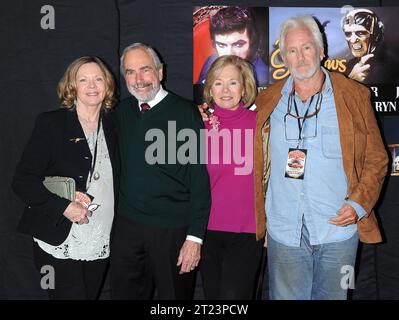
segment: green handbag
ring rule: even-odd
[[[74,178],[68,177],[52,176],[48,176],[44,179],[43,183],[46,188],[51,192],[63,198],[65,198],[71,201],[75,201],[76,193],[76,187]]]

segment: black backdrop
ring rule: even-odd
[[[22,204],[11,191],[10,185],[15,166],[33,126],[34,119],[39,112],[57,108],[56,85],[67,65],[76,58],[83,55],[94,54],[104,58],[119,80],[119,54],[127,44],[138,41],[151,44],[158,50],[166,64],[166,88],[188,98],[192,98],[192,6],[216,4],[259,6],[304,6],[337,7],[345,5],[374,7],[397,5],[395,0],[371,1],[343,1],[333,0],[293,1],[287,0],[269,1],[263,0],[241,1],[137,0],[8,0],[0,2],[0,95],[1,99],[0,118],[0,273],[0,299],[35,299],[46,298],[39,289],[39,275],[33,266],[31,239],[14,231],[22,211]],[[379,216],[383,226],[385,243],[375,246],[363,246],[359,253],[360,265],[354,299],[399,299],[399,215],[399,202],[397,198],[399,177],[391,177],[387,183],[379,205]],[[41,21],[45,13],[41,13],[41,7],[51,5],[55,10],[55,29],[41,29]],[[126,97],[126,90],[122,81],[120,97]]]

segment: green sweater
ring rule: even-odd
[[[118,119],[120,127],[119,138],[121,154],[121,176],[118,213],[144,224],[170,228],[188,227],[187,234],[203,238],[207,225],[210,208],[210,193],[209,178],[205,164],[200,164],[200,131],[203,127],[203,123],[196,106],[192,103],[169,92],[162,101],[145,113],[141,115],[135,98],[130,97],[122,101],[117,108]],[[179,131],[188,128],[193,129],[196,134],[194,139],[190,138],[190,145],[195,153],[184,153],[184,146],[188,146],[188,137],[183,141],[177,141],[175,131],[178,137]],[[182,152],[195,160],[187,164],[182,164],[178,157]],[[151,129],[154,134],[145,140],[145,136]]]

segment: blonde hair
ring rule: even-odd
[[[219,75],[223,68],[229,65],[235,66],[238,70],[241,76],[244,92],[242,100],[247,108],[252,105],[256,97],[257,93],[257,87],[255,78],[252,66],[245,60],[237,56],[233,55],[225,55],[217,58],[212,64],[207,74],[205,83],[204,94],[204,101],[209,105],[213,104],[213,99],[211,96],[211,88],[213,84]]]
[[[102,108],[107,109],[111,109],[114,105],[116,101],[116,87],[114,79],[112,74],[107,67],[103,61],[99,58],[95,56],[83,56],[73,61],[67,68],[63,76],[58,84],[57,91],[61,103],[61,107],[69,109],[74,108],[77,96],[77,92],[76,77],[78,71],[81,66],[88,63],[96,63],[99,67],[104,75],[105,79],[105,88],[106,90]]]

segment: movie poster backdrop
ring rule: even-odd
[[[275,82],[288,77],[289,73],[281,59],[278,39],[281,24],[290,17],[305,15],[312,15],[318,22],[325,35],[325,58],[321,64],[328,70],[342,73],[353,79],[370,87],[371,91],[371,99],[378,118],[393,117],[384,121],[384,134],[392,159],[391,175],[399,175],[399,108],[398,104],[399,92],[399,43],[396,30],[399,30],[399,7],[356,7],[348,6],[333,8],[305,7],[265,7],[221,6],[213,6],[193,7],[193,71],[194,99],[198,104],[202,103],[202,92],[207,70],[218,55],[235,54],[247,59],[253,65],[260,90]],[[249,49],[246,54],[239,50],[245,46],[249,41]],[[213,23],[214,34],[212,39],[210,30]],[[249,36],[255,34],[256,45]],[[241,24],[245,29],[238,30]],[[221,34],[219,38],[217,32]]]

